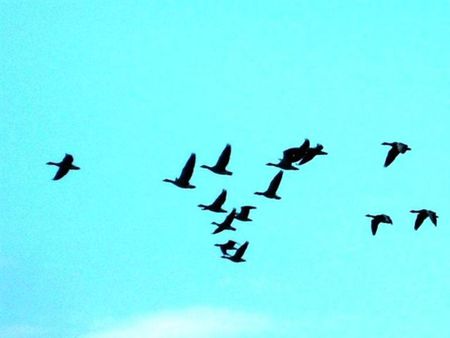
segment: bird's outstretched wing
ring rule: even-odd
[[[231,145],[229,144],[227,144],[219,157],[215,166],[218,168],[225,169],[229,162],[231,153]]]
[[[279,173],[277,173],[270,183],[267,191],[270,193],[275,194],[277,190],[278,189],[283,175],[283,171],[280,170]]]
[[[192,153],[182,170],[179,180],[186,182],[188,182],[192,176],[194,169],[196,159],[196,155],[193,153]]]
[[[371,222],[371,226],[372,234],[375,235],[377,231],[378,227],[378,226],[380,222],[374,218]]]
[[[220,208],[224,203],[226,199],[227,193],[227,192],[224,188],[222,191],[216,199],[212,204],[212,206],[214,206]]]
[[[55,175],[53,179],[54,180],[58,180],[65,176],[69,171],[69,166],[67,165],[61,165],[63,166],[59,166],[58,170]]]
[[[418,230],[426,218],[427,216],[427,214],[423,212],[419,212],[417,215],[415,222],[414,229],[417,230]]]
[[[242,258],[249,244],[249,242],[247,241],[237,249],[234,255],[235,258],[240,259]]]
[[[399,152],[397,148],[396,147],[392,147],[389,151],[386,158],[384,165],[386,167],[388,167],[395,159],[399,154]]]

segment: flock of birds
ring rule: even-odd
[[[283,170],[298,170],[298,167],[293,165],[303,165],[309,162],[317,156],[323,155],[327,155],[321,144],[311,147],[309,139],[305,139],[302,145],[284,150],[282,158],[276,163],[268,163],[265,165],[277,167],[281,169],[273,178],[269,184],[268,188],[262,192],[255,192],[256,195],[260,195],[270,199],[281,199],[277,192],[283,176]],[[227,230],[237,231],[232,225],[234,220],[246,222],[253,221],[249,218],[251,209],[256,209],[255,206],[246,205],[241,207],[240,212],[236,212],[236,207],[228,214],[222,223],[212,222],[217,227],[212,234],[217,234]],[[214,244],[223,252],[221,257],[236,263],[245,262],[244,255],[249,245],[248,241],[237,247],[238,243],[229,239],[226,243],[220,244]],[[165,179],[162,181],[171,183],[180,188],[187,189],[192,189],[196,187],[189,182],[195,169],[196,155],[192,153],[183,168],[179,177],[175,179]],[[218,159],[215,166],[201,165],[201,168],[205,168],[218,175],[227,175],[231,176],[233,173],[226,169],[230,159],[231,153],[231,145],[227,144]],[[47,162],[47,164],[59,167],[53,179],[58,180],[65,176],[71,170],[80,170],[78,166],[73,165],[73,155],[66,154],[61,162]],[[400,142],[383,142],[382,145],[387,145],[391,147],[385,160],[384,166],[387,167],[392,164],[399,154],[404,154],[411,149],[408,145]],[[201,204],[197,205],[203,210],[208,210],[217,213],[226,213],[227,211],[222,208],[227,196],[227,192],[224,188],[217,198],[209,205]],[[417,214],[414,226],[416,231],[428,217],[434,225],[437,226],[437,215],[434,211],[426,209],[409,211]],[[389,215],[383,214],[373,215],[367,214],[366,216],[372,218],[371,223],[371,230],[373,235],[375,235],[381,222],[382,223],[393,224],[392,220]],[[229,254],[232,250],[234,254]]]

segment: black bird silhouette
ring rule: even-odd
[[[236,263],[243,262],[247,261],[246,260],[242,258],[244,254],[247,249],[249,242],[247,241],[239,247],[232,256],[227,255],[223,255],[222,258],[228,259]]]
[[[300,161],[306,154],[310,148],[310,142],[307,138],[305,140],[301,146],[287,149],[283,152],[283,160],[284,158],[292,163]]]
[[[388,145],[392,147],[389,151],[386,158],[384,165],[384,167],[388,167],[395,159],[400,153],[404,154],[406,151],[411,150],[408,145],[400,142],[393,142],[391,143],[387,142],[383,142],[382,145]]]
[[[268,198],[275,199],[281,199],[281,197],[277,196],[276,193],[281,181],[283,175],[283,171],[280,170],[274,177],[270,183],[269,186],[265,192],[255,192],[254,194],[258,195],[262,195]]]
[[[409,212],[413,213],[417,213],[417,216],[415,221],[414,230],[418,230],[419,228],[427,217],[429,217],[432,223],[436,226],[437,226],[437,218],[438,218],[437,214],[433,211],[425,209],[422,209],[418,210],[412,210]]]
[[[317,144],[316,147],[307,149],[306,153],[304,155],[298,163],[300,165],[302,165],[310,161],[315,157],[319,155],[327,155],[328,153],[322,150],[324,149],[323,145],[319,144]]]
[[[371,222],[371,226],[372,234],[375,235],[377,231],[378,227],[380,223],[383,223],[394,224],[389,216],[384,214],[374,215],[367,214],[366,217],[368,217],[372,218]]]
[[[233,209],[226,217],[224,221],[221,223],[212,222],[212,224],[219,226],[217,228],[212,234],[216,234],[221,232],[225,230],[230,230],[234,231],[237,229],[231,226],[236,214],[236,209]]]
[[[241,206],[241,210],[240,212],[236,214],[235,219],[241,221],[252,221],[249,217],[250,210],[255,209],[257,208],[253,206]]]
[[[58,180],[65,176],[69,171],[70,170],[80,170],[80,168],[72,164],[74,159],[72,155],[66,153],[65,156],[62,161],[58,163],[52,162],[48,162],[45,164],[50,165],[58,166],[59,168],[54,177],[53,180]]]
[[[232,240],[228,240],[226,243],[220,244],[215,244],[215,246],[219,247],[223,255],[229,255],[228,252],[230,250],[236,250],[236,249],[235,245],[238,243]]]
[[[226,166],[227,166],[230,159],[231,151],[231,145],[227,144],[218,159],[216,164],[212,167],[207,165],[201,165],[201,168],[205,168],[208,169],[217,174],[224,175],[232,175],[232,172],[226,170]]]
[[[191,179],[194,169],[196,158],[196,154],[192,153],[189,158],[182,170],[180,177],[179,177],[174,180],[169,179],[165,179],[162,181],[171,183],[181,188],[187,189],[191,189],[196,187],[194,185],[190,184],[189,180]]]
[[[272,163],[270,162],[265,164],[268,166],[272,166],[277,167],[281,169],[288,170],[298,170],[298,168],[293,166],[291,161],[283,157],[284,158],[280,159],[278,163]]]
[[[215,212],[226,212],[226,210],[222,209],[222,206],[226,200],[227,192],[224,188],[222,191],[212,204],[208,205],[200,204],[197,206],[202,208],[202,210],[209,210]]]

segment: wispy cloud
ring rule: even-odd
[[[115,327],[86,334],[82,338],[188,338],[210,338],[257,337],[261,334],[270,331],[272,327],[272,323],[270,319],[262,315],[219,308],[201,307],[197,307],[178,311],[162,312],[130,320]]]

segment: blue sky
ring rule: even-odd
[[[446,1],[379,1],[138,1],[134,2],[66,1],[2,1],[0,5],[0,153],[2,159],[0,229],[0,338],[148,338],[378,337],[443,337],[449,335],[450,282],[448,193],[450,188],[448,150],[450,51],[450,4]],[[279,190],[281,201],[267,200],[252,193],[264,189],[278,170],[263,164],[279,159],[283,149],[301,144],[305,138],[324,145],[330,155],[316,159],[296,172],[286,172]],[[256,205],[252,223],[237,223],[238,231],[212,236],[212,221],[222,222],[223,216],[201,211],[195,205],[212,201],[222,189],[228,189],[227,210],[246,204]],[[222,259],[213,244],[230,239],[250,242],[245,263],[237,265]],[[191,152],[197,153],[197,167],[191,182],[198,188],[187,192],[161,181],[177,176]],[[199,164],[213,164],[227,142],[234,147],[229,167],[234,176],[221,177],[199,168]],[[61,160],[65,153],[71,153],[82,170],[70,173],[60,181],[51,181],[56,169],[44,163]],[[422,208],[434,209],[440,217],[437,229],[427,221],[418,232],[413,231],[414,215],[407,211]],[[379,144],[400,140],[413,148],[387,168],[382,168],[388,148]],[[370,233],[370,222],[365,213],[387,213],[395,225],[382,225],[374,238]]]

